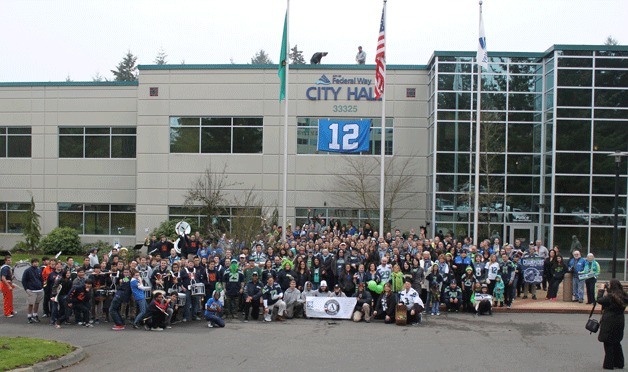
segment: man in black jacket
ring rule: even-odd
[[[39,322],[38,314],[39,304],[42,302],[44,294],[43,285],[43,281],[39,267],[39,259],[33,258],[31,261],[31,267],[27,268],[23,274],[22,280],[22,284],[27,294],[27,299],[28,309],[27,311],[28,323]]]
[[[245,292],[244,311],[245,317],[244,322],[248,322],[249,316],[249,311],[251,311],[251,316],[254,321],[259,319],[260,300],[262,296],[262,290],[263,286],[259,281],[259,275],[257,272],[253,272],[252,276],[252,280],[248,282],[245,288]]]
[[[73,287],[68,295],[68,307],[74,310],[78,325],[83,325],[86,327],[94,327],[89,322],[91,305],[90,307],[91,299],[92,280],[87,279],[85,283],[78,286]]]
[[[124,278],[120,279],[118,287],[110,306],[109,312],[115,324],[112,330],[125,330],[124,323],[121,317],[120,312],[121,305],[130,301],[131,294],[130,279],[130,272],[128,269],[124,269],[123,273],[123,277]]]
[[[353,317],[353,322],[359,322],[362,318],[363,315],[365,320],[368,324],[371,320],[372,298],[371,293],[367,290],[365,290],[365,283],[361,281],[358,285],[358,291],[352,296],[357,298],[356,306],[355,307]]]

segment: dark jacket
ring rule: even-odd
[[[598,298],[597,302],[602,305],[602,316],[600,322],[600,329],[598,339],[601,342],[619,343],[623,338],[625,320],[624,317],[624,313],[628,300],[625,293],[622,295],[623,299],[623,303],[619,304],[608,294],[601,297],[603,290],[600,290],[598,294]]]
[[[264,287],[261,283],[261,282],[254,283],[250,280],[246,285],[245,287],[245,291],[246,295],[252,297],[254,302],[259,302],[259,300],[262,296],[262,288]]]
[[[388,297],[383,292],[377,303],[376,311],[380,314],[384,313],[393,319],[394,317],[396,302],[396,296],[392,291]]]
[[[277,281],[283,291],[284,291],[290,287],[290,281],[296,279],[296,274],[293,270],[289,270],[281,269],[277,275]]]
[[[124,278],[120,280],[120,281],[115,294],[115,297],[119,298],[123,301],[121,302],[126,302],[130,301],[131,296],[131,292],[130,279],[128,278]]]
[[[22,279],[22,284],[25,290],[43,290],[43,280],[41,274],[39,270],[33,266],[32,266],[24,271]]]
[[[351,296],[357,298],[356,306],[355,310],[362,310],[362,307],[365,303],[372,307],[372,299],[373,301],[371,294],[368,290],[364,290],[362,291],[358,291]]]

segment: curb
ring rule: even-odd
[[[38,363],[32,366],[24,368],[20,368],[9,371],[11,372],[41,372],[54,371],[71,366],[80,362],[87,356],[83,348],[77,347],[74,351],[68,354],[57,359]]]

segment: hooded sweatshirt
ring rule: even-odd
[[[308,291],[306,288],[307,288],[308,283],[311,284],[311,282],[310,281],[306,281],[304,286],[304,289],[301,294],[301,299],[302,297],[303,302],[305,302],[307,296],[312,297],[317,295],[314,293],[318,291],[312,289]]]
[[[301,298],[301,293],[297,288],[291,289],[293,288],[289,288],[284,291],[284,295],[283,299],[286,304],[287,305],[304,302]]]

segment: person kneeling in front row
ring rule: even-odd
[[[205,317],[208,322],[208,327],[212,328],[216,325],[219,327],[225,327],[225,322],[222,318],[223,305],[220,300],[220,292],[214,290],[212,297],[207,302],[205,306]]]
[[[405,304],[407,308],[407,317],[408,323],[415,325],[421,322],[421,313],[424,309],[424,304],[419,295],[417,291],[411,287],[412,283],[412,279],[406,279],[404,284],[404,288],[399,293],[399,302]]]
[[[264,321],[268,322],[272,321],[272,316],[275,306],[278,310],[277,321],[284,321],[286,314],[286,305],[283,300],[283,292],[278,284],[274,283],[274,279],[271,275],[267,279],[267,285],[263,289],[264,318]]]
[[[378,319],[384,319],[386,324],[395,323],[395,315],[394,317],[396,301],[395,296],[392,292],[390,283],[386,282],[384,286],[384,291],[380,297],[377,303],[376,309],[373,313],[373,318]]]

